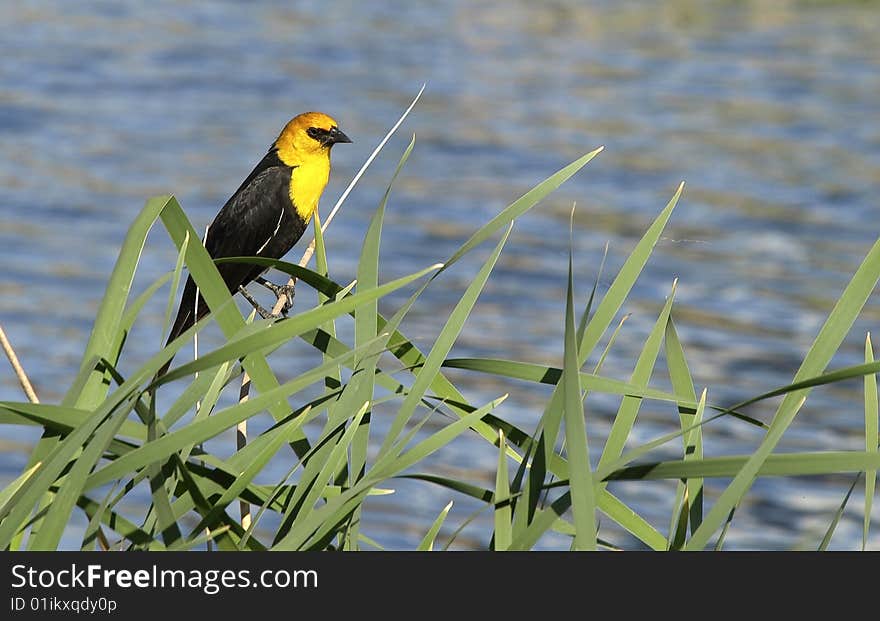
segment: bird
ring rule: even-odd
[[[285,255],[301,238],[318,206],[319,200],[329,180],[331,148],[336,144],[352,142],[332,117],[320,112],[306,112],[293,117],[284,127],[265,155],[223,206],[209,225],[204,240],[204,247],[213,259],[237,256],[254,256],[278,259]],[[290,304],[290,287],[274,285],[261,277],[268,268],[244,263],[221,263],[216,266],[231,294],[241,292],[258,310],[262,310],[244,287],[253,281],[263,284],[279,297],[286,295]],[[168,336],[166,346],[208,313],[209,308],[202,298],[193,279],[190,275],[186,281],[176,317]],[[162,377],[171,363],[170,359],[155,376]]]

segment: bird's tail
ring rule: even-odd
[[[200,319],[209,313],[209,308],[200,295],[193,279],[189,277],[186,282],[176,318],[166,341],[166,346],[195,324]],[[167,372],[173,359],[169,359],[158,371],[154,380],[161,378]],[[198,295],[198,303],[196,301]]]

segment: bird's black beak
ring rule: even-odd
[[[327,146],[331,146],[337,143],[352,143],[352,141],[346,134],[341,131],[336,127],[334,127],[329,130],[325,143]]]

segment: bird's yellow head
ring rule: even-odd
[[[275,144],[280,159],[289,166],[298,166],[311,161],[322,159],[329,159],[330,150],[334,144],[353,142],[338,128],[338,124],[331,116],[318,112],[306,112],[295,117],[284,127]]]

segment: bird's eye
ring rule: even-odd
[[[319,128],[313,127],[309,127],[306,132],[308,136],[314,139],[318,140],[321,134],[321,130]]]

